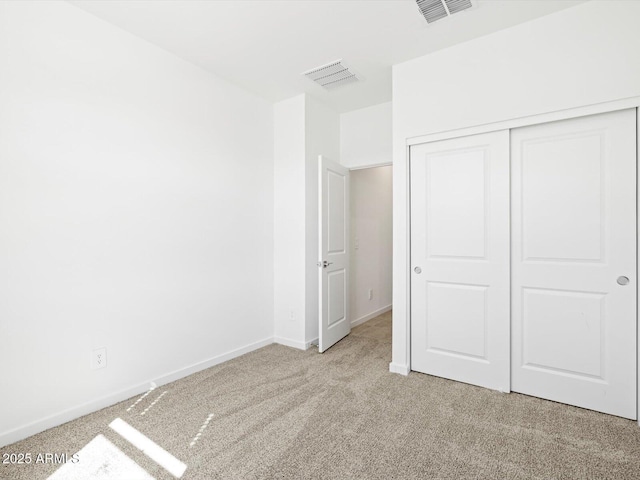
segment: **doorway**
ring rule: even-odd
[[[381,166],[350,170],[351,199],[350,206],[350,218],[351,272],[349,289],[350,303],[350,315],[352,327],[362,324],[391,310],[392,306],[392,165]]]
[[[317,264],[319,271],[319,353],[324,352],[350,333],[351,329],[376,317],[379,328],[388,328],[390,337],[391,323],[392,271],[392,166],[386,165],[350,170],[320,155],[319,161],[319,260]]]

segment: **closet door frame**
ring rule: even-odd
[[[580,107],[474,126],[462,129],[439,132],[406,139],[405,156],[400,167],[406,182],[406,201],[404,206],[407,220],[404,231],[394,231],[394,242],[404,243],[405,259],[393,258],[402,267],[394,273],[394,288],[398,298],[402,299],[402,306],[398,305],[398,315],[394,311],[393,334],[402,337],[394,342],[393,360],[389,367],[390,372],[408,375],[411,369],[411,340],[410,336],[411,326],[411,275],[410,240],[411,236],[410,183],[410,146],[443,140],[528,126],[633,108],[636,108],[636,146],[637,184],[640,188],[640,168],[638,155],[640,150],[640,96]],[[636,317],[637,356],[637,381],[636,406],[638,417],[637,423],[640,427],[640,325]],[[640,302],[640,282],[637,282],[636,294]],[[637,197],[637,212],[640,212],[640,193]],[[638,230],[636,240],[636,252],[638,252]],[[402,282],[397,282],[398,276],[402,277]],[[397,362],[398,358],[403,359],[403,363]],[[403,351],[395,351],[399,346]],[[636,264],[636,272],[640,272]]]

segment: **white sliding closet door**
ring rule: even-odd
[[[531,395],[629,418],[636,418],[636,130],[635,109],[516,129],[511,132],[512,192],[512,390]]]
[[[410,156],[411,180],[411,364],[413,370],[503,391],[509,390],[509,132],[497,132],[419,145],[411,148]]]

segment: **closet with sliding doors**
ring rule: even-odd
[[[637,235],[636,108],[609,112],[419,144],[410,146],[411,370],[507,392],[518,392],[628,418],[636,419],[637,373],[637,292]]]

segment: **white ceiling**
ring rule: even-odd
[[[573,6],[586,0],[474,0],[475,7],[428,25],[418,10],[415,0],[207,0],[68,0],[73,4],[250,91],[273,101],[278,101],[306,92],[337,111],[344,112],[391,100],[391,66],[395,64]],[[300,74],[304,71],[341,58],[348,66],[362,77],[363,81],[326,91]]]

